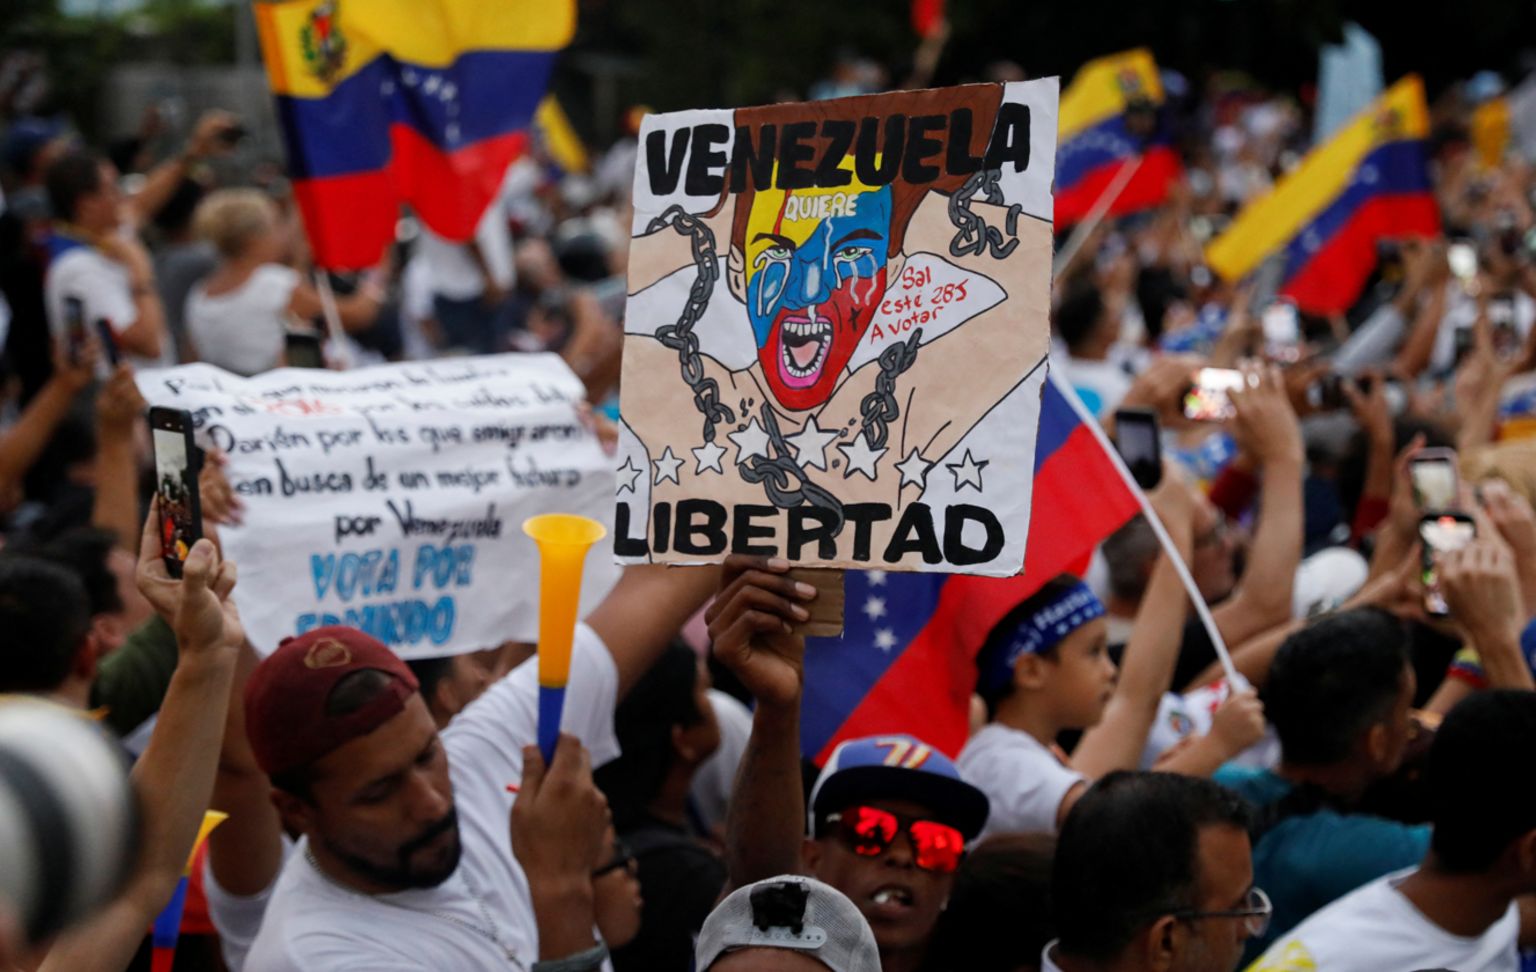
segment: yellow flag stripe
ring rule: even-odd
[[[265,0],[256,4],[258,28],[273,93],[319,99],[386,51],[399,60],[427,68],[445,68],[467,52],[516,50],[553,51],[567,45],[575,29],[575,0],[338,0]],[[344,55],[338,65],[325,64],[316,21],[330,16],[332,45],[344,45]]]
[[[1132,82],[1138,92],[1156,104],[1163,102],[1164,95],[1155,61],[1150,49],[1141,48],[1094,59],[1081,67],[1061,96],[1058,112],[1059,141],[1064,141],[1081,131],[1123,112],[1126,106],[1126,94],[1123,82]]]

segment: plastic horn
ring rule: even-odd
[[[552,760],[558,736],[570,664],[584,561],[591,546],[606,535],[605,526],[591,519],[573,514],[546,514],[530,518],[524,522],[522,530],[538,544],[540,555],[540,595],[538,655],[539,704],[538,719],[538,743],[547,766]]]

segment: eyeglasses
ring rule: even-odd
[[[609,861],[592,872],[591,877],[597,879],[620,869],[631,869],[636,863],[636,859],[630,849],[622,841],[615,839],[612,843],[614,854]]]
[[[1172,917],[1184,920],[1194,920],[1204,918],[1239,918],[1245,921],[1244,929],[1250,937],[1262,937],[1268,928],[1273,914],[1273,906],[1265,891],[1255,886],[1247,894],[1242,908],[1227,910],[1203,911],[1188,909],[1171,912]]]
[[[920,869],[947,874],[957,871],[964,849],[964,838],[956,828],[933,820],[906,817],[883,809],[867,806],[855,806],[842,812],[828,815],[825,822],[837,825],[837,834],[843,843],[860,856],[877,857],[885,853],[901,833],[905,833],[913,849],[916,866]]]

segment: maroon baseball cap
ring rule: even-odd
[[[328,625],[282,641],[276,651],[259,663],[249,677],[244,690],[246,732],[258,763],[265,774],[274,775],[305,767],[353,739],[368,734],[399,713],[420,685],[405,663],[380,641],[352,627]],[[339,716],[326,714],[328,698],[339,681],[352,673],[372,669],[390,676],[389,689],[355,711]]]

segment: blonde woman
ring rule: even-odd
[[[185,311],[186,327],[198,359],[247,377],[282,365],[286,330],[313,330],[309,322],[323,312],[318,292],[294,269],[279,262],[287,246],[276,205],[263,192],[253,189],[226,189],[211,193],[198,207],[193,218],[194,233],[212,243],[220,255],[217,267],[189,293]],[[366,329],[375,320],[381,301],[380,287],[371,280],[352,295],[336,298],[337,309],[343,328],[349,332]]]

